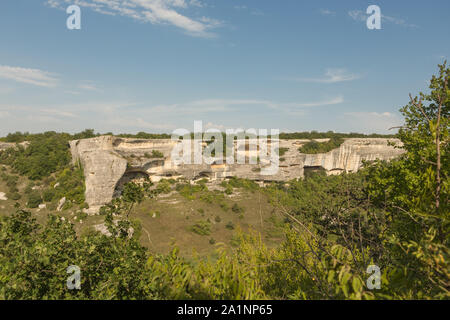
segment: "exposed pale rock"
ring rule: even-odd
[[[70,143],[72,157],[75,164],[80,162],[84,169],[86,189],[86,201],[89,206],[88,213],[96,213],[102,205],[109,203],[114,197],[120,194],[122,186],[131,180],[136,181],[146,177],[155,182],[163,178],[177,178],[181,177],[191,181],[207,178],[213,181],[235,176],[260,182],[269,181],[286,181],[303,177],[305,170],[323,168],[329,174],[338,174],[342,172],[355,172],[361,168],[363,160],[389,160],[402,154],[405,150],[388,145],[389,140],[399,145],[400,141],[396,139],[374,138],[356,138],[348,139],[339,147],[327,153],[317,154],[301,154],[297,149],[310,140],[279,140],[279,147],[288,149],[279,165],[278,171],[271,175],[262,175],[260,171],[263,164],[175,164],[171,157],[172,150],[181,142],[168,139],[158,139],[152,140],[119,138],[111,136],[101,136],[95,138],[72,141]],[[163,158],[151,158],[153,150],[163,154]],[[240,152],[253,157],[258,155],[240,149],[235,152]],[[321,142],[329,140],[324,138]]]
[[[123,176],[127,168],[127,160],[117,153],[113,148],[113,142],[116,138],[109,136],[103,136],[95,138],[73,141],[70,142],[73,161],[79,161],[84,169],[86,192],[85,191],[86,201],[90,207],[86,212],[93,213],[97,212],[100,207],[112,200],[115,188],[118,182]]]
[[[1,150],[5,150],[7,149],[16,147],[18,145],[23,146],[25,149],[29,144],[29,142],[14,143],[0,142],[0,152]]]
[[[7,198],[5,193],[4,192],[0,192],[0,200],[5,201],[9,199]]]
[[[106,223],[102,223],[100,224],[94,225],[94,229],[99,232],[109,237],[112,235],[105,224]],[[129,238],[131,238],[134,232],[134,228],[130,227],[128,230],[128,234]],[[118,222],[116,219],[114,222],[114,223],[117,227]]]
[[[66,198],[64,197],[60,199],[57,209],[57,211],[61,211],[63,207],[66,202]]]
[[[45,209],[46,208],[46,204],[41,204],[37,207],[40,209]]]

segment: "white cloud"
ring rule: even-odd
[[[44,71],[38,69],[34,69],[8,66],[0,65],[0,78],[11,80],[22,83],[30,84],[43,87],[56,87],[59,81],[54,74]]]
[[[186,10],[192,7],[200,8],[204,7],[203,2],[196,0],[102,0],[47,0],[47,4],[51,7],[56,8],[62,8],[64,4],[75,4],[81,7],[89,8],[101,14],[125,16],[143,22],[148,22],[154,24],[166,24],[175,26],[181,29],[190,35],[200,37],[213,37],[216,35],[209,30],[221,26],[222,22],[218,20],[204,17],[195,19],[179,13],[180,10]]]
[[[351,10],[353,11],[349,11],[348,13],[351,18],[356,21],[366,21],[368,17],[363,11],[359,10]]]
[[[322,15],[326,15],[335,16],[336,14],[336,12],[326,9],[321,9],[320,12]]]
[[[324,77],[320,78],[295,78],[294,80],[303,82],[324,83],[335,83],[354,80],[355,80],[361,77],[360,76],[355,74],[348,73],[346,69],[333,69],[331,68],[326,70]]]
[[[119,127],[126,128],[135,127],[144,129],[161,130],[172,130],[177,129],[175,125],[167,123],[157,123],[149,122],[145,120],[141,117],[135,118],[130,117],[126,118],[122,117],[112,118],[106,120],[106,124]]]
[[[41,112],[44,113],[54,116],[65,117],[73,118],[77,117],[79,117],[71,112],[55,109],[40,109]]]
[[[260,11],[262,10],[256,9],[254,10],[252,10],[250,14],[256,16],[263,16],[265,15],[264,12]]]
[[[101,90],[91,81],[85,81],[81,83],[78,86],[79,89],[90,91],[95,91],[100,92]]]
[[[407,23],[404,19],[396,18],[391,16],[387,16],[382,14],[381,16],[382,18],[381,20],[383,24],[383,22],[387,22],[406,27],[411,28],[417,28],[418,26],[414,24]],[[369,16],[369,15],[360,10],[353,10],[348,12],[349,15],[353,20],[358,21],[365,22]]]
[[[205,99],[182,103],[167,105],[159,105],[147,108],[144,109],[153,115],[164,115],[168,114],[185,115],[192,115],[222,112],[238,112],[241,110],[251,108],[264,108],[292,114],[300,109],[333,105],[344,103],[344,99],[341,95],[331,99],[312,102],[301,102],[281,103],[269,100],[253,99]]]

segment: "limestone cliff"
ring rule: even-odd
[[[97,211],[99,207],[111,201],[113,197],[119,194],[124,183],[140,177],[149,177],[153,182],[165,177],[193,179],[206,178],[213,180],[235,176],[258,181],[284,181],[303,177],[307,169],[323,169],[329,174],[337,174],[343,172],[356,172],[361,166],[363,160],[373,160],[378,159],[389,160],[403,154],[403,150],[389,145],[388,140],[398,145],[401,143],[396,139],[370,138],[354,139],[348,139],[338,148],[327,153],[317,154],[301,154],[297,149],[309,140],[279,140],[279,147],[287,150],[280,160],[278,171],[272,175],[260,175],[262,164],[184,164],[176,165],[171,158],[172,149],[181,142],[168,139],[145,140],[141,139],[128,139],[109,136],[102,136],[95,138],[71,141],[70,144],[73,161],[80,161],[84,168],[86,188],[86,201],[90,207],[89,211],[93,213]]]
[[[84,169],[86,191],[85,193],[86,201],[89,205],[89,212],[95,213],[103,205],[112,200],[114,191],[117,183],[125,173],[127,166],[127,160],[118,154],[113,148],[113,144],[114,138],[110,136],[95,137],[97,138],[72,141],[70,143],[73,162],[80,161]]]

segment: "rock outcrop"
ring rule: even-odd
[[[402,149],[391,146],[388,142],[400,145],[399,140],[395,139],[374,138],[348,139],[338,148],[327,153],[317,154],[302,154],[297,150],[309,140],[279,140],[279,147],[287,150],[280,160],[279,167],[276,173],[269,175],[261,175],[261,169],[265,167],[264,163],[254,164],[176,164],[171,157],[173,149],[182,142],[168,139],[158,139],[150,140],[121,138],[110,136],[101,136],[95,138],[71,141],[70,144],[73,161],[82,163],[84,170],[86,189],[86,201],[89,206],[88,212],[95,213],[103,205],[111,201],[113,197],[119,195],[124,184],[129,181],[147,177],[154,181],[158,181],[163,178],[184,178],[188,180],[207,178],[213,180],[236,176],[257,181],[284,181],[303,177],[307,170],[324,170],[329,174],[338,174],[342,172],[356,172],[362,165],[363,160],[389,160],[398,156],[404,152]],[[251,157],[258,157],[258,152],[252,152]],[[248,157],[250,152],[243,150]]]
[[[121,156],[114,150],[113,145],[114,138],[110,136],[102,136],[94,138],[72,141],[70,143],[72,158],[75,162],[79,161],[84,168],[85,184],[86,189],[85,193],[86,201],[89,206],[89,212],[96,212],[103,205],[111,201],[117,183],[123,176],[127,167],[127,160]]]
[[[24,147],[25,149],[29,144],[29,142],[25,141],[26,142],[16,143],[0,142],[0,151],[15,147],[18,145],[20,145]]]

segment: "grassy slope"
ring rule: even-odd
[[[131,217],[139,220],[143,228],[141,236],[142,243],[151,251],[157,253],[167,253],[172,249],[174,244],[180,249],[180,254],[186,257],[192,256],[194,251],[203,257],[213,254],[218,245],[223,244],[228,248],[233,248],[233,237],[239,229],[246,231],[250,229],[261,233],[264,241],[268,246],[274,246],[281,241],[281,218],[269,203],[266,195],[258,190],[253,192],[242,189],[234,189],[233,194],[224,196],[228,209],[224,210],[218,203],[208,203],[198,199],[189,200],[174,191],[167,195],[163,195],[156,199],[146,199],[134,209]],[[77,232],[84,232],[103,222],[103,216],[85,216],[81,218],[82,224],[79,217],[75,218],[77,209],[74,208],[57,213],[74,223]],[[203,236],[193,232],[189,229],[195,222],[209,219],[211,223],[211,234]],[[0,215],[7,215],[15,211],[14,205],[16,201],[9,199],[5,201],[0,200]],[[18,202],[22,208],[26,208],[26,196],[23,191],[29,182],[27,178],[21,176],[17,186],[22,197]],[[51,211],[47,209],[26,209],[31,212],[39,222],[43,222]],[[235,213],[231,209],[235,203],[244,209],[244,213]],[[4,181],[0,180],[0,192],[8,193],[8,189]],[[235,227],[232,231],[225,226],[231,221]],[[216,216],[220,217],[221,222],[216,222]],[[210,243],[211,238],[215,239],[215,244]]]

